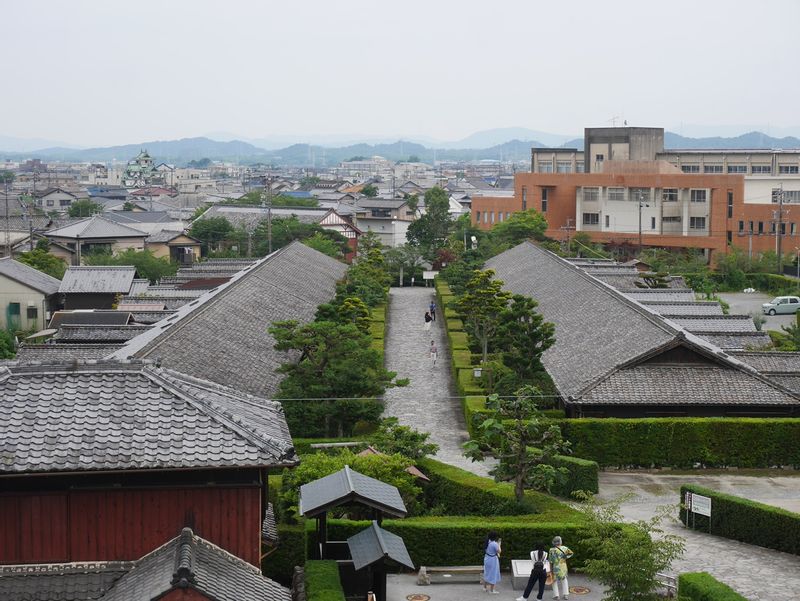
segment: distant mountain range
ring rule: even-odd
[[[35,141],[0,136],[0,144],[8,143],[14,147],[14,151],[0,151],[0,159],[21,160],[35,157],[47,161],[101,162],[126,161],[132,158],[142,149],[147,149],[156,161],[182,165],[192,160],[207,158],[214,160],[234,161],[246,164],[263,163],[287,166],[325,168],[356,157],[381,156],[393,161],[408,160],[415,157],[420,161],[431,163],[437,160],[474,161],[482,160],[529,161],[531,147],[559,146],[583,149],[583,140],[521,128],[504,128],[479,132],[460,141],[433,146],[411,141],[398,141],[390,143],[358,143],[332,147],[308,144],[293,144],[279,149],[266,149],[254,143],[237,139],[220,141],[206,137],[186,138],[178,140],[154,141],[108,147],[79,149],[63,146],[47,147],[36,150],[26,150],[25,146]],[[752,132],[734,137],[689,138],[665,131],[665,148],[670,149],[722,149],[765,148],[777,149],[800,148],[800,139],[795,137],[773,138],[761,132]]]

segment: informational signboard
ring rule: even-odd
[[[438,271],[428,270],[424,270],[423,273],[423,279],[426,280],[433,280],[435,277],[439,272]]]
[[[711,498],[701,495],[693,494],[692,501],[692,512],[709,517],[711,516]]]

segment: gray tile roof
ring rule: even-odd
[[[782,352],[775,351],[771,352],[735,352],[730,354],[750,365],[763,373],[800,374],[800,352]]]
[[[154,324],[174,314],[174,310],[142,311],[133,309],[131,312],[131,318],[133,322],[144,324]]]
[[[612,405],[623,404],[648,405],[780,405],[799,406],[800,400],[776,387],[765,385],[765,381],[738,370],[711,365],[644,365],[640,364],[617,371],[586,393],[576,404]]]
[[[62,310],[54,312],[49,325],[50,328],[57,328],[63,325],[76,325],[80,324],[103,325],[126,325],[130,320],[130,313],[125,311],[111,310]]]
[[[148,279],[144,278],[135,278],[132,282],[130,289],[127,293],[131,295],[135,295],[146,291],[150,284]]]
[[[406,508],[397,488],[394,486],[362,474],[346,466],[342,470],[301,486],[299,508],[301,515],[311,517],[324,513],[330,508],[345,504],[357,503],[376,508],[390,515],[402,517],[406,515]]]
[[[702,316],[680,315],[670,315],[662,314],[667,318],[684,328],[692,332],[757,332],[752,317],[747,315],[706,315]]]
[[[185,528],[179,536],[135,562],[135,566],[115,583],[102,599],[106,601],[147,601],[160,598],[166,593],[174,589],[187,588],[196,590],[206,598],[218,601],[291,601],[291,592],[286,588],[263,576],[259,569],[236,557],[219,547],[193,534],[189,528]]]
[[[710,343],[726,351],[734,351],[757,350],[772,346],[772,342],[767,332],[717,332],[719,331],[708,332],[698,330],[692,332],[696,335],[701,337]]]
[[[146,242],[151,243],[167,243],[176,238],[185,235],[182,231],[168,230],[163,230],[150,234],[146,240]]]
[[[136,305],[140,305],[149,309],[153,309],[155,305],[163,305],[163,309],[169,311],[171,316],[174,311],[201,296],[209,290],[206,289],[198,289],[199,295],[161,296],[142,295],[133,297],[129,296],[124,296],[120,298],[120,304],[125,306],[126,310],[129,310]],[[188,292],[195,292],[193,290]]]
[[[723,315],[723,311],[719,302],[715,301],[688,301],[684,302],[674,301],[641,301],[647,308],[661,315],[688,316]]]
[[[61,281],[38,270],[23,263],[17,261],[9,257],[5,257],[0,260],[0,275],[5,276],[45,295],[50,295],[58,292]]]
[[[99,215],[94,216],[66,226],[50,230],[44,233],[47,237],[64,238],[70,238],[86,240],[95,239],[139,238],[144,238],[148,235],[142,231],[129,226],[117,223]]]
[[[368,528],[348,538],[347,542],[355,569],[359,570],[385,559],[390,559],[412,570],[415,568],[402,538],[381,528],[375,520]]]
[[[128,341],[141,334],[149,330],[153,326],[145,324],[121,325],[108,325],[87,324],[83,325],[63,325],[59,327],[59,331],[52,337],[57,343],[82,341],[87,342],[98,342],[119,343]]]
[[[131,266],[70,266],[65,273],[59,289],[63,293],[115,293],[125,294],[129,292],[135,276],[135,267]]]
[[[625,295],[634,300],[639,301],[692,301],[696,300],[696,295],[692,289],[638,289],[625,291]]]
[[[140,362],[79,362],[70,364],[12,365],[0,366],[0,473],[48,473],[65,471],[242,467],[294,465],[296,457],[280,403],[248,396],[226,387]]]
[[[108,344],[24,344],[19,347],[15,359],[21,363],[42,362],[49,363],[75,360],[100,359],[119,349],[120,345]]]
[[[11,601],[91,601],[102,599],[104,594],[112,584],[132,568],[134,562],[80,562],[64,564],[33,564],[0,566],[0,599]]]
[[[729,371],[729,381],[744,391],[765,389],[764,395],[786,395],[786,391],[766,379],[745,363],[725,354],[722,349],[742,348],[740,339],[745,338],[754,346],[770,342],[765,333],[749,332],[724,333],[686,330],[675,320],[667,319],[568,262],[530,243],[524,243],[491,259],[486,266],[495,270],[497,278],[504,281],[504,289],[535,298],[545,319],[555,324],[556,343],[543,354],[542,361],[562,396],[569,402],[579,402],[602,397],[604,403],[617,390],[635,394],[639,373],[632,368],[649,361],[648,374],[664,370],[663,382],[671,382],[680,367],[691,369],[699,364]],[[722,395],[714,380],[690,377],[693,371],[684,377],[694,385],[692,397],[697,403],[718,404],[721,398],[741,403],[746,396],[726,392]],[[688,362],[670,350],[685,347],[696,359]],[[727,322],[722,317],[704,316],[699,320]],[[642,403],[649,403],[649,392],[642,390]],[[738,346],[730,346],[734,341],[726,337],[736,337]],[[629,377],[632,385],[624,387],[624,380]],[[741,323],[736,318],[726,323]],[[657,358],[664,364],[655,364]],[[644,295],[654,294],[645,290]],[[792,402],[799,402],[791,395]]]
[[[174,315],[156,324],[153,329],[134,339],[113,355],[118,358],[137,357],[161,358],[164,365],[186,373],[206,378],[267,398],[275,393],[282,376],[275,370],[289,358],[286,353],[274,350],[275,341],[267,330],[273,322],[292,319],[307,323],[313,319],[318,305],[334,297],[336,283],[345,275],[346,265],[298,242],[294,242],[240,272],[228,282],[179,308]]]
[[[769,374],[767,377],[778,384],[797,394],[800,394],[800,374]]]

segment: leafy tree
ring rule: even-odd
[[[482,351],[484,364],[488,359],[488,347],[500,324],[500,315],[506,309],[512,293],[502,290],[503,281],[493,279],[495,271],[491,270],[475,270],[471,278],[466,284],[464,293],[458,297],[455,303],[455,307],[464,321],[466,327],[480,345]]]
[[[290,470],[284,471],[279,496],[280,511],[283,517],[290,519],[299,501],[299,491],[301,486],[341,470],[346,464],[358,472],[397,487],[404,502],[410,513],[418,513],[420,506],[419,498],[422,491],[413,475],[405,471],[412,463],[410,459],[399,454],[393,454],[385,456],[371,455],[358,455],[347,449],[334,454],[318,453],[304,456],[300,465]],[[371,519],[373,510],[357,505],[351,505],[335,509],[334,516],[339,517],[346,516],[352,519]]]
[[[6,329],[0,329],[0,359],[13,359],[16,354],[16,341],[14,335]]]
[[[386,300],[391,279],[385,268],[384,258],[380,250],[372,248],[367,255],[361,257],[358,262],[350,267],[344,278],[337,286],[337,297],[356,296],[371,307],[378,305]]]
[[[104,208],[103,204],[96,203],[88,199],[80,199],[70,204],[68,211],[68,215],[74,218],[85,217],[89,217],[92,215],[103,212]]]
[[[552,465],[553,456],[569,452],[569,442],[563,440],[559,426],[545,421],[537,408],[542,396],[536,387],[527,386],[522,388],[511,398],[502,398],[497,395],[490,395],[486,402],[490,416],[481,423],[476,436],[464,445],[465,455],[474,461],[482,461],[487,451],[496,457],[499,462],[489,471],[497,482],[513,482],[516,500],[523,501],[525,488],[549,491],[553,484],[567,473],[566,468],[557,468]]]
[[[342,258],[342,250],[341,246],[328,237],[324,236],[321,232],[315,232],[312,236],[303,240],[303,243],[316,250],[334,258]]]
[[[664,289],[669,288],[671,279],[668,273],[664,272],[648,272],[639,274],[641,281],[634,281],[635,286],[641,288]]]
[[[389,272],[393,278],[398,277],[400,282],[413,276],[420,275],[423,258],[419,247],[414,246],[407,243],[401,246],[388,249],[384,254]]]
[[[299,180],[300,186],[304,188],[312,188],[316,186],[321,180],[318,176],[305,176]]]
[[[62,279],[67,267],[66,263],[61,259],[49,253],[47,249],[39,246],[39,241],[34,250],[20,254],[17,259],[19,261],[53,277],[58,279]]]
[[[342,257],[349,249],[346,238],[337,232],[322,228],[319,224],[301,222],[296,216],[272,218],[272,249],[276,250],[288,245],[294,240],[305,241],[316,236],[316,241],[311,243],[321,246],[316,249],[326,253],[324,249],[333,252],[333,246],[327,245],[322,239],[332,241],[336,247],[334,257]],[[258,256],[265,256],[269,251],[269,225],[265,218],[259,224],[252,234],[255,251]],[[246,237],[246,232],[242,233]]]
[[[178,266],[165,257],[158,258],[149,250],[137,251],[132,249],[128,249],[123,252],[113,255],[106,253],[91,253],[83,256],[84,262],[88,265],[130,265],[135,266],[138,277],[147,278],[151,283],[155,283],[163,277],[175,275]]]
[[[201,241],[204,251],[207,252],[214,248],[218,248],[221,242],[231,237],[235,230],[231,223],[225,217],[213,217],[205,219],[198,219],[193,222],[189,231],[189,235]]]
[[[377,197],[379,191],[377,187],[373,183],[369,183],[362,188],[361,193],[365,196],[371,198]]]
[[[782,331],[786,334],[784,338],[779,346],[779,350],[792,351],[796,351],[800,350],[800,325],[795,322],[788,326],[781,326]]]
[[[381,420],[376,432],[370,436],[370,444],[379,451],[389,454],[397,453],[414,461],[437,453],[439,448],[436,444],[428,442],[430,434],[426,432],[420,432],[406,425],[401,425],[397,417],[388,417]]]
[[[355,325],[363,334],[369,334],[370,322],[370,312],[368,307],[360,298],[354,297],[345,297],[342,301],[338,308],[339,323],[349,323]]]
[[[404,198],[410,211],[416,216],[418,212],[419,204],[419,198],[418,194],[409,195],[405,194]]]
[[[425,192],[425,214],[410,224],[406,235],[409,243],[420,246],[424,254],[432,258],[436,250],[447,245],[449,232],[452,225],[452,220],[449,213],[449,199],[446,192],[440,187],[436,186]]]
[[[203,158],[198,160],[190,160],[187,165],[190,168],[198,168],[203,169],[209,167],[212,163],[211,159],[207,158]]]
[[[279,194],[271,198],[270,202],[273,207],[318,207],[319,205],[317,200],[313,198],[296,198],[292,196]],[[244,195],[237,199],[229,199],[223,202],[223,204],[249,205],[256,206],[261,206],[265,201],[265,192],[261,190],[254,190]]]
[[[358,241],[358,254],[360,258],[368,256],[373,249],[382,250],[385,246],[381,243],[379,235],[370,230],[361,236]]]
[[[376,421],[382,409],[378,401],[364,400],[382,395],[388,387],[407,385],[407,380],[396,380],[396,373],[385,370],[380,354],[370,347],[370,338],[355,325],[324,321],[319,321],[301,325],[295,321],[274,322],[269,331],[276,340],[275,349],[292,352],[297,359],[282,365],[277,371],[287,375],[282,381],[276,398],[294,400],[284,402],[287,420],[296,436],[349,435],[358,420]]]
[[[514,246],[526,240],[531,239],[542,240],[548,224],[543,215],[534,209],[527,210],[513,213],[507,220],[495,224],[492,229],[492,234],[498,242]]]
[[[503,364],[512,370],[520,383],[531,381],[544,370],[541,361],[542,354],[555,343],[555,325],[549,322],[545,322],[543,316],[535,310],[538,304],[534,299],[514,293],[507,307],[502,309],[499,316],[495,347],[502,352]]]
[[[623,519],[619,508],[620,500],[604,504],[588,498],[583,508],[586,519],[584,526],[584,543],[594,550],[593,557],[585,561],[585,572],[605,586],[604,601],[657,601],[662,598],[658,593],[660,586],[658,574],[669,569],[673,561],[682,556],[685,548],[684,540],[678,536],[665,533],[660,523],[665,519],[669,519],[670,508],[663,508],[651,519],[626,523],[624,527],[619,524]]]
[[[349,158],[346,162],[360,161],[364,161],[368,158],[362,155],[356,155],[354,156]]]
[[[410,155],[407,161],[409,163],[417,163],[421,162],[420,158],[416,155]]]
[[[15,179],[15,175],[12,171],[4,170],[0,170],[0,183],[7,183],[11,184]]]

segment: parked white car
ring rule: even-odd
[[[795,314],[800,308],[800,297],[794,296],[780,296],[767,303],[762,304],[762,312],[769,315],[782,314]]]

